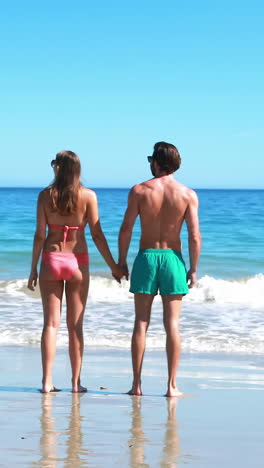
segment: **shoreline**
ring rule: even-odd
[[[129,390],[131,383],[130,350],[98,349],[86,348],[83,361],[82,384],[88,384],[88,394],[71,394],[70,389],[70,369],[67,349],[58,348],[54,366],[54,384],[64,391],[52,394],[42,394],[38,391],[41,375],[40,349],[36,347],[12,346],[1,346],[0,404],[2,416],[0,425],[1,429],[0,447],[2,455],[1,466],[45,466],[54,467],[63,462],[63,466],[80,467],[141,467],[174,467],[188,464],[193,468],[241,468],[251,466],[258,468],[263,467],[263,425],[260,409],[262,405],[264,385],[264,356],[251,356],[199,355],[182,354],[178,376],[178,385],[185,395],[180,398],[163,398],[167,377],[165,351],[146,351],[142,375],[143,397],[132,397],[123,393]]]

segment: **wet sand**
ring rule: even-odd
[[[66,349],[58,349],[54,372],[54,384],[63,390],[59,393],[43,395],[39,391],[41,374],[39,349],[27,347],[7,347],[1,347],[0,407],[1,411],[0,436],[0,467],[93,467],[172,467],[185,466],[204,468],[241,468],[245,467],[262,468],[264,452],[263,439],[264,432],[263,425],[264,356],[237,356],[183,355],[179,372],[178,386],[184,393],[183,398],[167,398],[163,396],[166,389],[166,365],[164,352],[150,350],[146,353],[143,376],[144,397],[132,397],[125,394],[131,383],[131,368],[129,350],[86,349],[83,367],[83,384],[88,386],[88,394],[74,395],[70,392],[70,370]]]

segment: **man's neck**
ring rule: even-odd
[[[167,173],[163,171],[159,172],[157,171],[156,175],[155,173],[155,178],[162,178],[160,177],[172,178],[173,176],[173,174],[167,174]]]

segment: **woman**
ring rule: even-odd
[[[84,228],[88,222],[92,237],[98,249],[110,268],[115,279],[120,282],[123,273],[114,261],[101,228],[98,212],[97,198],[94,192],[83,187],[80,180],[81,169],[79,157],[71,151],[62,151],[56,155],[56,159],[51,161],[51,165],[54,170],[54,182],[39,194],[37,212],[37,223],[33,246],[31,273],[28,280],[28,288],[34,290],[38,278],[37,265],[42,250],[42,259],[39,278],[39,282],[43,306],[44,322],[41,343],[43,375],[42,384],[42,393],[57,391],[52,382],[52,367],[55,355],[57,330],[60,324],[62,299],[64,286],[65,290],[67,309],[67,324],[69,336],[69,350],[72,372],[72,392],[84,392],[88,390],[80,384],[80,378],[83,350],[83,320],[89,285],[89,262],[87,246],[84,233]],[[46,238],[46,228],[47,224],[49,229]]]

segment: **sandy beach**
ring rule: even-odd
[[[166,386],[166,364],[163,352],[149,350],[146,354],[143,375],[143,397],[132,397],[124,394],[129,388],[131,380],[130,356],[128,350],[86,349],[83,367],[83,383],[88,386],[88,394],[71,395],[69,382],[70,372],[66,348],[58,349],[54,371],[54,382],[62,391],[55,394],[42,395],[38,390],[41,376],[39,348],[29,347],[2,346],[0,393],[1,409],[0,467],[45,467],[171,467],[186,466],[203,468],[210,467],[263,467],[263,425],[262,416],[264,381],[264,360],[262,356],[216,356],[187,354],[182,356],[178,382],[185,396],[171,399],[163,397]]]

